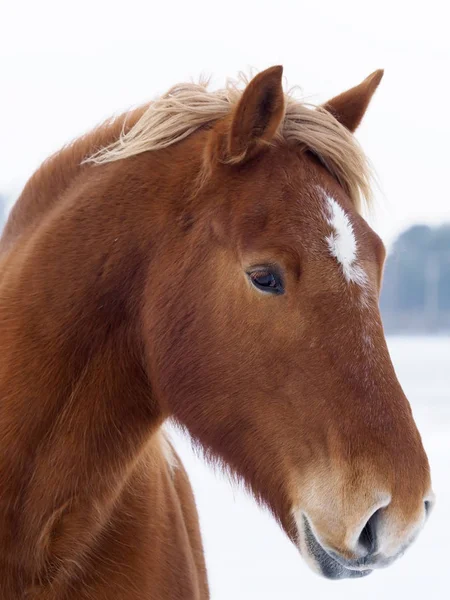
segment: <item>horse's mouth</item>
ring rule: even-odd
[[[315,569],[326,578],[331,579],[360,578],[368,575],[373,571],[370,569],[352,569],[344,566],[329,554],[321,545],[316,538],[312,530],[307,517],[303,514],[303,523],[304,545],[305,549],[309,556],[310,561],[313,560]]]

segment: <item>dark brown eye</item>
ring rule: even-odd
[[[281,277],[277,272],[270,269],[259,269],[254,271],[253,271],[248,274],[251,282],[256,288],[264,292],[275,294],[283,294],[284,292],[283,283]]]

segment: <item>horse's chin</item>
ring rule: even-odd
[[[315,536],[311,528],[308,520],[306,516],[302,515],[301,521],[298,522],[299,534],[299,540],[298,545],[301,553],[309,566],[318,574],[328,579],[334,580],[356,578],[364,577],[373,572],[369,569],[352,569],[343,565],[328,553],[321,545]]]

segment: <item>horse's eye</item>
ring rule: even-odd
[[[248,274],[251,282],[258,289],[264,292],[275,294],[281,294],[285,293],[281,276],[277,272],[270,269],[261,268],[253,271]]]

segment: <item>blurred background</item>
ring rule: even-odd
[[[1,0],[0,7],[0,227],[29,176],[49,154],[109,116],[153,98],[177,82],[210,75],[212,88],[219,86],[239,71],[284,64],[287,86],[301,86],[298,95],[318,103],[358,83],[377,68],[385,68],[385,76],[357,136],[374,165],[378,180],[375,210],[367,218],[389,249],[380,304],[392,358],[401,382],[409,398],[430,459],[437,503],[428,525],[413,548],[395,566],[360,580],[328,582],[311,573],[296,551],[269,516],[222,474],[215,474],[191,452],[189,441],[172,431],[173,438],[190,472],[199,508],[213,600],[294,599],[311,592],[315,598],[396,599],[402,594],[412,598],[447,599],[447,549],[450,532],[450,201],[448,177],[450,126],[450,41],[445,0],[412,1],[307,1],[174,1],[167,3],[148,1],[80,0],[73,4],[50,0]]]

